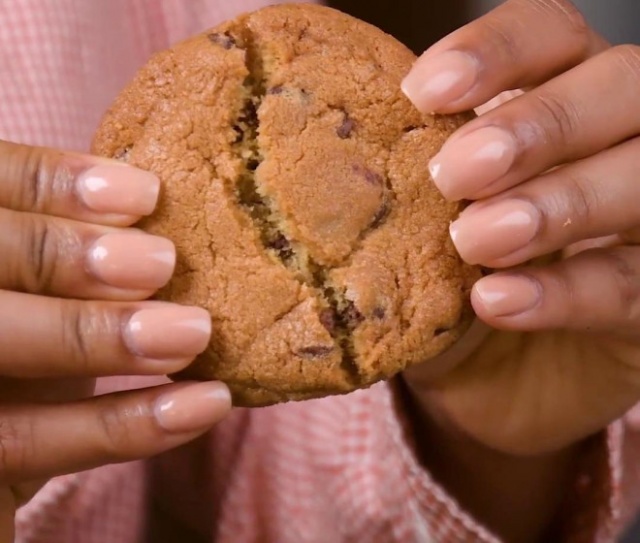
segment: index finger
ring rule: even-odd
[[[120,162],[92,156],[0,141],[0,207],[21,211],[50,215],[91,223],[115,226],[129,226],[154,210],[159,194],[159,181],[155,175]]]
[[[589,26],[580,11],[568,0],[509,0],[493,11],[449,35],[426,51],[416,63],[402,85],[404,92],[419,110],[427,112],[451,113],[478,107],[504,91],[535,86],[577,65],[609,47],[608,43]]]

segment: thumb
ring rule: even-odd
[[[477,350],[492,330],[488,325],[476,318],[467,331],[453,346],[439,355],[423,363],[409,367],[403,373],[404,379],[409,387],[415,392],[427,389],[433,385],[436,380],[450,372]]]

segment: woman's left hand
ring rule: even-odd
[[[475,284],[471,300],[479,319],[491,327],[478,346],[466,350],[463,343],[446,356],[457,356],[452,370],[435,379],[428,363],[406,372],[406,379],[422,407],[488,447],[519,456],[558,451],[607,426],[640,400],[640,97],[640,46],[611,47],[595,33],[572,4],[564,0],[509,0],[489,14],[449,36],[425,52],[403,84],[405,92],[420,110],[447,113],[476,108],[508,89],[527,89],[525,93],[483,114],[459,130],[429,165],[434,181],[446,198],[474,201],[450,228],[454,243],[465,261],[499,270]],[[535,266],[530,261],[549,254],[562,255]]]

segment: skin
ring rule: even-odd
[[[640,216],[635,200],[640,152],[639,48],[629,46],[612,48],[591,30],[570,2],[558,0],[510,0],[485,17],[452,34],[425,52],[402,87],[419,109],[444,113],[476,108],[511,88],[529,89],[519,97],[490,109],[454,135],[430,166],[435,181],[446,197],[474,201],[452,228],[454,241],[464,259],[499,270],[478,282],[471,297],[479,322],[465,339],[440,358],[406,372],[402,379],[425,465],[472,514],[509,542],[544,541],[586,442],[640,400],[640,344],[636,333],[640,312],[640,252],[636,246]],[[154,207],[147,193],[145,209],[132,212],[128,191],[153,182],[128,167],[112,165],[102,176],[113,189],[108,208],[97,211],[78,199],[78,180],[98,159],[1,143],[0,152],[0,241],[4,257],[0,263],[0,347],[0,368],[0,541],[11,541],[15,508],[30,498],[44,480],[54,475],[151,455],[183,443],[206,431],[229,410],[228,391],[219,383],[168,385],[92,398],[93,378],[100,375],[140,374],[159,375],[185,367],[206,343],[209,331],[192,329],[189,339],[159,342],[163,331],[197,321],[196,312],[188,319],[173,307],[131,329],[132,314],[159,306],[143,301],[171,275],[172,263],[165,257],[165,276],[126,275],[116,263],[106,266],[90,249],[106,232],[141,235],[128,227]],[[470,143],[462,138],[488,126],[493,128]],[[548,254],[558,255],[530,268],[529,260]],[[441,74],[448,66],[468,72]],[[465,52],[445,59],[440,56],[452,51]]]
[[[154,455],[194,439],[215,424],[231,408],[228,390],[220,383],[159,384],[145,389],[93,397],[95,377],[132,374],[157,376],[184,368],[208,343],[210,329],[196,327],[200,321],[211,321],[203,310],[143,301],[172,276],[172,244],[127,228],[140,217],[129,213],[128,192],[133,192],[150,212],[156,202],[158,180],[144,172],[95,158],[0,142],[0,360],[0,542],[13,542],[15,508],[28,501],[49,477],[115,462],[121,462]],[[112,209],[97,212],[83,203],[79,185],[86,171],[94,181],[99,177],[112,192],[119,192]],[[126,248],[132,235],[139,249],[151,248],[138,257],[113,250],[113,236],[107,245],[100,241],[113,234],[123,234],[115,241]],[[129,273],[128,262],[135,268],[153,265],[159,254],[164,260],[164,278],[157,273],[163,266],[157,263],[147,277]],[[110,248],[99,253],[100,263],[90,261],[96,247]],[[162,341],[161,336],[182,337],[171,342]],[[139,187],[126,190],[128,179]]]
[[[451,229],[454,242],[464,260],[498,270],[476,283],[471,300],[480,322],[469,336],[441,359],[410,370],[404,377],[413,399],[415,421],[429,438],[431,452],[424,452],[425,462],[470,511],[509,541],[545,541],[544,533],[555,513],[584,439],[604,429],[640,400],[640,338],[637,333],[640,316],[640,260],[637,173],[640,169],[640,99],[640,47],[627,45],[612,48],[590,28],[575,7],[563,0],[512,0],[432,46],[418,61],[402,87],[419,110],[447,113],[476,108],[507,89],[528,89],[522,94],[485,112],[454,135],[430,165],[434,180],[446,197],[473,201]],[[471,59],[472,74],[448,87],[425,93],[419,83],[435,76],[441,55],[460,50]],[[529,261],[551,254],[534,266]]]

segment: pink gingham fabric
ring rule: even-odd
[[[237,410],[205,438],[149,461],[127,463],[54,479],[17,515],[17,543],[166,543],[174,541],[212,543],[343,543],[494,542],[498,541],[463,511],[429,475],[415,458],[408,429],[394,402],[392,386],[384,384],[347,396],[257,410]],[[0,139],[85,151],[101,115],[118,91],[153,52],[242,11],[271,3],[259,0],[5,0],[0,3]],[[621,421],[593,441],[566,512],[567,543],[595,542],[611,543],[638,504],[640,432]],[[149,379],[109,379],[101,383],[101,391],[146,385]]]

